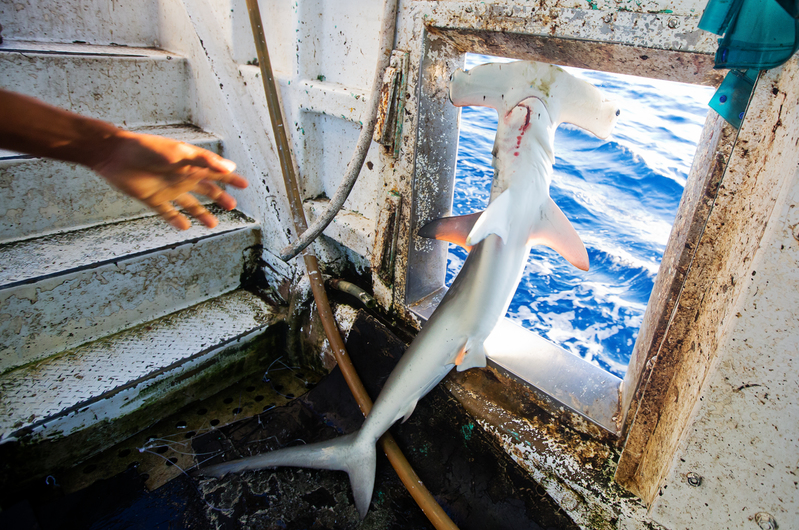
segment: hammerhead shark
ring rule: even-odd
[[[549,246],[578,268],[588,270],[588,254],[579,236],[549,195],[554,153],[554,130],[563,121],[582,127],[600,137],[608,137],[619,113],[617,105],[604,99],[598,89],[555,66],[527,61],[480,65],[467,72],[458,69],[451,77],[450,100],[456,106],[478,105],[497,109],[499,118],[493,154],[494,177],[490,204],[484,212],[458,217],[442,218],[424,226],[417,234],[465,245],[471,252],[447,293],[392,372],[360,430],[328,441],[278,450],[205,468],[204,474],[220,477],[227,473],[281,466],[293,466],[347,471],[356,505],[362,519],[368,511],[374,486],[377,441],[398,419],[408,420],[418,401],[456,367],[458,371],[487,365],[484,342],[506,312],[520,280],[531,248],[535,243]]]

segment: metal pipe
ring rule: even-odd
[[[330,287],[351,295],[357,298],[369,309],[375,308],[377,304],[374,298],[367,292],[363,289],[352,283],[344,280],[331,278],[327,282]]]
[[[302,230],[297,240],[282,249],[279,257],[286,262],[295,257],[323,231],[330,223],[343,206],[353,187],[358,177],[371,143],[380,102],[379,94],[381,89],[384,72],[389,65],[393,46],[396,22],[398,0],[386,0],[384,4],[380,37],[378,60],[373,80],[367,118],[362,127],[353,155],[347,166],[345,175],[335,194],[330,200],[326,208],[307,229]]]
[[[307,225],[293,168],[293,158],[283,121],[276,84],[274,80],[257,0],[247,0],[247,4],[257,51],[273,132],[276,139],[281,166],[296,229],[301,232]],[[304,249],[302,253],[321,321],[339,367],[364,416],[368,415],[372,407],[372,402],[354,368],[345,347],[332,313],[326,293],[316,257],[311,250]],[[425,487],[404,456],[389,432],[382,436],[379,443],[401,480],[432,524],[439,530],[457,530],[457,527]]]

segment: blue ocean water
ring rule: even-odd
[[[569,72],[599,87],[607,96],[621,103],[621,116],[611,137],[603,140],[565,123],[557,129],[555,144],[556,160],[550,195],[569,218],[587,247],[591,266],[589,272],[578,271],[548,247],[534,247],[507,317],[608,371],[623,378],[674,219],[708,109],[712,88],[568,68]],[[497,121],[496,111],[487,108],[469,107],[462,109],[453,215],[462,215],[486,208],[493,174],[491,155]],[[467,256],[464,249],[450,245],[446,284],[450,285]],[[487,62],[508,61],[494,57],[467,55],[466,69]]]

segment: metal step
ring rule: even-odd
[[[148,0],[134,2],[74,1],[44,2],[35,0],[0,1],[0,17],[3,27],[2,31],[4,40],[21,39],[43,41],[72,42],[76,40],[97,43],[108,44],[112,43],[145,46],[152,46],[159,37],[159,2]]]
[[[150,210],[139,202],[126,196],[108,184],[103,178],[81,165],[23,156],[7,152],[4,157],[0,155],[0,243],[40,236],[108,222],[123,220],[150,214]],[[216,153],[221,154],[221,141],[218,137],[189,124],[173,124],[169,125],[136,127],[131,129],[138,132],[163,136],[202,147]]]
[[[0,45],[0,87],[38,98],[53,105],[87,116],[126,126],[178,123],[189,121],[188,100],[188,79],[187,62],[184,58],[157,49],[108,46],[91,46],[80,44],[58,44],[11,41]]]
[[[251,248],[261,243],[258,224],[237,212],[225,212],[215,209],[220,222],[216,228],[209,230],[197,224],[187,231],[177,231],[157,217],[149,217],[13,243],[0,246],[0,372],[30,363],[215,297],[237,288]]]
[[[247,344],[280,318],[269,305],[247,291],[237,290],[134,328],[82,346],[36,364],[20,368],[0,376],[0,444],[22,438],[26,441],[63,437],[96,424],[113,420],[132,413],[144,405],[179,389],[206,371],[222,368],[221,364],[233,362],[234,358],[224,352]]]

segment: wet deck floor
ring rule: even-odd
[[[289,468],[246,473],[218,479],[201,477],[196,467],[290,445],[318,441],[356,430],[363,420],[338,370],[324,377],[274,362],[265,376],[243,381],[207,400],[201,401],[87,462],[43,482],[0,513],[0,528],[59,528],[128,529],[184,528],[341,529],[422,529],[433,528],[402,485],[383,455],[379,455],[375,490],[368,515],[361,523],[353,502],[346,473]],[[461,529],[577,529],[541,488],[487,437],[441,385],[420,402],[411,418],[391,431],[423,481]],[[360,314],[347,340],[348,350],[370,394],[375,397],[406,345],[370,317]],[[309,393],[293,400],[308,387],[313,387]]]

